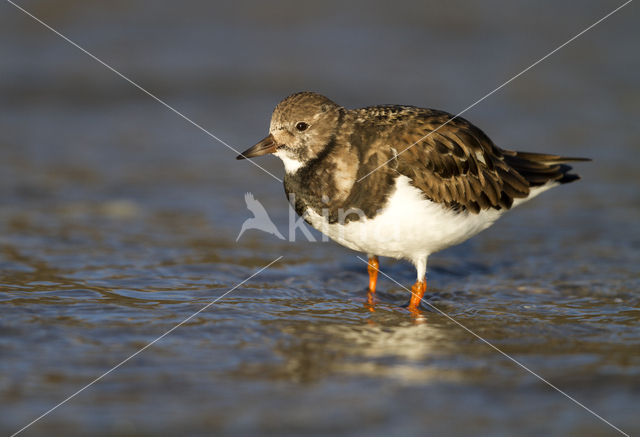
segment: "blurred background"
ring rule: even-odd
[[[289,213],[281,184],[172,112],[11,5],[0,2],[0,417],[0,432],[14,432],[280,255],[283,259],[25,431],[23,435],[208,435],[212,434],[487,435],[616,435],[616,431],[544,384],[435,311],[416,321],[399,306],[408,300],[407,292],[389,280],[380,281],[380,303],[373,309],[366,306],[367,267],[351,252],[332,243],[287,242],[253,230],[235,241],[243,221],[251,216],[242,197],[249,190],[264,206],[286,237]],[[639,90],[638,5],[632,3],[463,115],[503,147],[594,158],[576,168],[584,180],[549,192],[518,209],[475,239],[431,257],[428,276],[434,304],[628,433],[640,433],[640,304],[638,299],[640,254]],[[284,97],[299,90],[314,90],[349,108],[392,102],[459,112],[623,3],[615,1],[497,2],[342,2],[64,1],[22,1],[18,4],[240,151],[266,135],[272,109]],[[410,286],[415,276],[411,265],[382,259],[382,270]],[[282,163],[268,156],[258,163],[282,178]]]

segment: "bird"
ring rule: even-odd
[[[427,260],[431,254],[461,243],[493,225],[500,216],[550,188],[580,179],[566,162],[590,160],[549,154],[513,151],[498,147],[482,130],[463,118],[444,111],[405,105],[380,105],[349,109],[316,92],[304,91],[290,95],[276,105],[271,118],[268,136],[238,155],[237,160],[273,154],[283,162],[285,173],[283,181],[286,194],[292,207],[306,222],[339,244],[368,255],[369,297],[375,296],[380,256],[408,260],[415,266],[417,275],[407,307],[413,313],[418,313],[426,291]]]
[[[247,209],[253,213],[254,217],[245,220],[242,225],[240,232],[236,239],[236,243],[247,229],[257,229],[274,235],[283,241],[285,239],[273,223],[264,207],[259,201],[255,199],[252,193],[248,192],[244,196]]]

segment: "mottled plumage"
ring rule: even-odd
[[[272,116],[269,136],[237,158],[248,158],[274,152],[285,164],[284,187],[296,211],[315,227],[347,247],[369,253],[372,260],[378,255],[410,259],[418,268],[418,282],[423,281],[428,254],[465,240],[489,226],[503,213],[518,204],[553,186],[579,179],[565,162],[584,160],[553,155],[510,151],[497,147],[486,134],[466,120],[441,111],[410,106],[386,105],[349,110],[316,93],[302,92],[288,97],[278,104]],[[394,228],[394,237],[375,229],[381,225]],[[363,238],[355,232],[371,234]]]

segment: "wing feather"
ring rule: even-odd
[[[377,174],[374,178],[393,178],[395,172],[409,177],[413,185],[422,191],[427,199],[458,209],[463,209],[475,213],[488,209],[510,209],[515,199],[529,197],[531,187],[554,181],[561,183],[570,182],[579,177],[568,172],[571,168],[563,162],[586,160],[582,158],[570,158],[554,155],[510,151],[497,147],[485,133],[466,120],[441,111],[405,106],[383,106],[353,110],[362,115],[359,120],[371,120],[367,113],[376,113],[375,125],[367,125],[363,132],[374,131],[378,134],[369,142],[360,142],[363,155],[374,153],[379,154],[375,162],[364,159],[359,175]],[[389,162],[387,166],[379,168],[380,163]]]
[[[426,197],[436,202],[451,206],[461,207],[476,213],[483,209],[496,208],[510,208],[514,198],[525,197],[529,195],[529,186],[525,178],[514,171],[505,163],[502,151],[480,130],[461,118],[451,120],[452,116],[438,111],[411,109],[414,113],[412,119],[415,124],[409,128],[399,129],[383,140],[396,150],[405,150],[396,156],[398,172],[410,178],[414,186],[422,190]],[[439,127],[449,120],[445,126]]]

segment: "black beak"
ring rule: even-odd
[[[251,158],[268,154],[276,152],[277,145],[272,135],[270,134],[262,140],[236,157],[238,160],[242,159]]]

